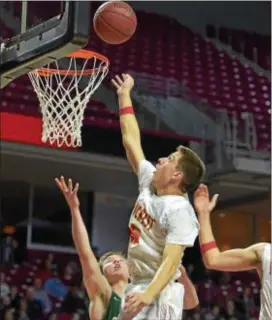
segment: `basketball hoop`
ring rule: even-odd
[[[42,68],[30,72],[29,77],[36,93],[40,104],[43,121],[42,142],[49,141],[51,145],[55,142],[59,148],[64,144],[70,147],[78,147],[82,145],[81,134],[81,128],[83,123],[84,111],[91,96],[101,83],[107,74],[109,66],[109,60],[104,56],[95,52],[86,50],[79,50],[60,60],[56,60]],[[65,60],[67,60],[64,66]]]

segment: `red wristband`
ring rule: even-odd
[[[208,242],[200,245],[200,249],[202,254],[203,254],[208,251],[212,249],[217,248],[216,242],[214,241],[210,241],[212,242]]]
[[[134,110],[132,106],[128,106],[130,107],[125,107],[120,109],[120,116],[128,114],[134,114]]]

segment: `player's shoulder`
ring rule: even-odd
[[[262,243],[257,243],[247,248],[247,249],[251,251],[255,254],[259,261],[261,261],[266,247],[270,247],[271,245],[270,243],[264,242],[260,242]]]
[[[176,196],[172,195],[174,196],[169,196],[164,198],[164,200],[166,203],[168,207],[169,211],[173,212],[176,211],[181,211],[192,210],[193,208],[187,196],[186,195],[182,196]]]
[[[255,251],[262,250],[266,249],[264,248],[271,245],[270,243],[266,242],[261,242],[259,243],[258,243],[251,245],[248,249]]]
[[[148,160],[144,158],[144,159],[141,160],[139,164],[139,170],[149,170],[147,169],[154,171],[156,170],[155,166],[149,161]]]
[[[174,196],[167,199],[167,203],[166,208],[168,218],[173,217],[180,218],[190,220],[197,222],[197,220],[195,212],[188,198],[183,196]]]
[[[142,159],[139,164],[138,169],[138,176],[140,179],[140,181],[142,177],[143,178],[154,176],[153,175],[156,170],[155,166],[149,161],[145,159]]]

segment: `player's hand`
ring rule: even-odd
[[[127,296],[125,300],[124,311],[125,313],[133,316],[133,317],[137,315],[144,307],[151,304],[153,299],[147,294],[144,292],[135,292],[128,295]]]
[[[180,265],[179,270],[181,273],[181,275],[179,279],[181,279],[187,277],[187,273],[185,267],[182,265]]]
[[[119,76],[117,74],[111,81],[112,83],[116,89],[118,95],[120,95],[126,92],[129,93],[132,89],[134,85],[134,79],[128,74],[123,74]]]
[[[195,190],[194,197],[194,205],[196,210],[198,214],[206,213],[211,213],[211,211],[215,208],[217,201],[219,195],[217,194],[214,195],[210,201],[210,198],[209,191],[206,185],[202,184],[201,183],[196,191]]]
[[[181,272],[181,276],[178,278],[178,282],[182,284],[188,279],[188,277],[185,267],[182,265],[180,265],[179,270]]]
[[[77,195],[79,188],[79,184],[77,183],[73,188],[73,183],[71,179],[68,180],[68,185],[67,185],[63,176],[61,176],[60,179],[56,178],[55,180],[57,185],[62,192],[65,198],[67,203],[71,210],[73,209],[77,209],[80,205],[80,203]]]

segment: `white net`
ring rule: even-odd
[[[65,65],[66,71],[61,68],[64,62],[62,58],[60,61],[55,61],[41,69],[30,72],[29,77],[36,93],[40,104],[43,121],[42,142],[49,141],[50,145],[56,143],[58,147],[65,145],[69,147],[78,147],[82,145],[81,133],[81,129],[83,122],[84,112],[92,94],[98,87],[107,74],[109,65],[108,61],[95,56],[90,56],[90,58],[84,59],[76,57],[70,57],[65,59],[69,62]]]

